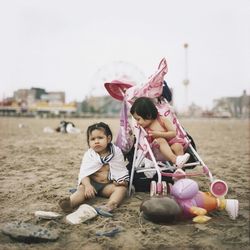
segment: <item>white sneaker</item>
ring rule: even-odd
[[[92,206],[86,204],[82,204],[84,205],[79,206],[79,208],[74,212],[66,216],[66,221],[71,224],[79,224],[93,218],[97,216],[97,212],[96,211]]]
[[[177,156],[176,160],[176,164],[177,168],[182,168],[185,163],[189,160],[190,156],[190,155],[189,153],[185,153],[184,155]]]
[[[228,213],[229,217],[233,220],[235,220],[237,218],[239,209],[239,204],[238,200],[234,199],[226,199],[226,205],[225,209]]]

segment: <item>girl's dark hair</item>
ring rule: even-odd
[[[91,134],[93,130],[102,130],[106,136],[110,136],[112,141],[113,136],[110,128],[107,124],[106,124],[102,122],[100,122],[89,126],[87,130],[87,141],[89,145],[89,140],[90,134]]]
[[[140,116],[144,119],[150,120],[155,119],[156,119],[158,115],[158,111],[155,105],[151,99],[147,97],[140,97],[136,99],[132,106],[130,110],[130,113],[133,115],[135,113],[139,116]]]

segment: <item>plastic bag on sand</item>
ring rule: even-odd
[[[66,216],[66,221],[71,224],[79,224],[91,219],[97,216],[97,212],[96,211],[92,206],[86,204],[82,204],[84,205],[79,206],[79,208],[74,212]]]

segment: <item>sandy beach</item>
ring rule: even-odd
[[[239,217],[235,220],[231,220],[225,211],[215,211],[209,214],[213,218],[204,224],[195,224],[191,220],[179,221],[169,224],[156,224],[146,220],[140,216],[139,208],[142,200],[148,197],[149,193],[136,193],[125,201],[114,213],[113,219],[99,216],[85,223],[77,225],[70,225],[64,222],[65,216],[56,220],[39,220],[33,215],[36,210],[54,211],[64,215],[58,206],[58,200],[70,194],[68,189],[76,187],[78,173],[82,156],[87,147],[85,131],[89,125],[97,121],[104,121],[110,125],[115,135],[119,127],[119,119],[71,119],[82,132],[78,134],[44,133],[43,128],[47,126],[54,128],[58,126],[60,119],[22,118],[0,117],[0,162],[1,174],[0,203],[1,215],[0,220],[1,228],[7,223],[17,221],[29,222],[57,230],[60,238],[54,242],[28,244],[15,241],[2,233],[0,235],[0,249],[86,249],[90,250],[113,249],[203,249],[249,249],[249,202],[250,194],[249,179],[250,153],[249,120],[223,119],[181,119],[181,123],[194,139],[197,147],[197,151],[214,176],[227,182],[229,190],[226,198],[239,199]],[[112,237],[95,236],[97,231],[114,227],[120,226],[124,230]],[[202,191],[208,191],[209,181],[205,176],[195,177]],[[102,198],[97,198],[89,203],[96,204],[103,202]]]

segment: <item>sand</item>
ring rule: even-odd
[[[58,230],[60,237],[56,242],[29,244],[17,242],[0,233],[0,249],[99,249],[221,249],[249,249],[249,153],[249,120],[217,119],[184,119],[180,122],[192,136],[197,146],[197,151],[214,176],[227,182],[230,189],[226,198],[239,200],[240,208],[238,217],[235,221],[230,219],[225,211],[216,211],[209,214],[213,218],[205,224],[195,224],[191,220],[179,221],[169,224],[155,224],[140,217],[139,207],[143,199],[148,197],[149,193],[137,193],[125,200],[123,204],[116,210],[112,219],[99,216],[83,224],[73,226],[65,223],[64,218],[56,220],[37,220],[33,213],[38,210],[52,211],[62,213],[58,205],[58,199],[69,195],[69,189],[75,187],[80,164],[83,153],[87,148],[85,134],[87,126],[100,119],[73,119],[71,120],[83,131],[79,134],[44,133],[43,128],[47,126],[56,127],[59,123],[60,119],[13,118],[0,117],[0,149],[1,187],[0,206],[1,211],[0,224],[2,228],[8,222],[20,221],[32,223],[49,228]],[[115,226],[123,227],[123,231],[112,237],[103,237],[95,235],[97,231],[106,230]],[[195,177],[202,191],[208,191],[209,185],[209,180],[203,177]],[[101,119],[109,124],[115,133],[119,127],[119,119]],[[103,202],[102,198],[97,198],[89,204],[97,204]],[[19,128],[19,124],[23,124],[23,128]]]

